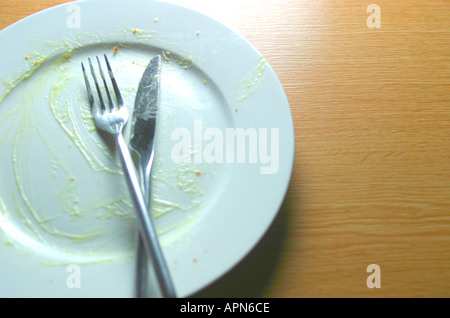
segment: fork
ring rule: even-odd
[[[96,57],[100,75],[108,101],[106,105],[95,71],[90,58],[88,58],[90,70],[97,90],[100,107],[95,103],[89,82],[87,73],[83,63],[81,63],[83,73],[86,85],[89,102],[95,124],[100,129],[111,134],[114,138],[117,145],[120,151],[122,165],[129,189],[137,214],[139,228],[145,249],[153,262],[156,274],[164,297],[171,298],[176,297],[175,291],[171,279],[170,274],[161,249],[153,223],[147,209],[135,169],[134,164],[127,145],[124,140],[122,131],[128,120],[129,114],[126,108],[106,54],[104,56],[107,68],[116,98],[117,105],[114,105],[98,56]]]

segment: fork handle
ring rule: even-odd
[[[153,263],[163,296],[167,298],[172,298],[176,297],[175,291],[173,285],[167,265],[159,243],[158,238],[146,205],[141,189],[139,181],[132,158],[129,151],[122,134],[121,133],[116,135],[116,142],[120,151],[123,168],[134,205],[136,209],[141,236],[145,249],[150,256]]]

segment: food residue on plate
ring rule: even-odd
[[[184,69],[188,69],[192,67],[193,65],[193,58],[190,54],[187,58],[177,55],[174,54],[169,51],[163,50],[161,53],[164,62],[168,63],[173,62],[177,63],[178,65]]]
[[[79,65],[80,59],[93,54],[94,50],[111,50],[111,44],[103,44],[93,41],[90,46],[81,45],[82,39],[57,44],[46,43],[47,50],[30,52],[25,58],[28,62],[25,70],[5,83],[5,89],[0,99],[0,162],[5,163],[6,170],[1,173],[0,184],[0,227],[6,237],[4,241],[16,245],[45,246],[45,250],[53,251],[89,262],[125,257],[134,251],[134,236],[130,237],[136,228],[136,220],[117,152],[110,136],[106,136],[96,128],[89,109],[83,80]],[[163,236],[173,232],[175,237],[184,232],[201,217],[203,210],[202,199],[207,191],[201,186],[199,175],[206,175],[197,165],[182,165],[174,167],[161,159],[155,161],[152,181],[152,214],[156,220],[162,220],[157,233],[163,237],[163,244],[170,244],[172,236]],[[124,72],[124,64],[138,68],[143,72],[144,64],[136,62],[148,57],[133,56],[133,63],[120,60],[122,54],[116,56],[112,62],[116,78],[122,81],[121,90],[131,112],[139,76],[137,72]],[[163,55],[167,61],[176,61],[179,71],[192,67],[192,56],[182,57],[165,50]],[[141,41],[152,37],[155,32],[132,29],[132,33]],[[165,142],[164,137],[157,133],[157,143]],[[112,47],[113,54],[118,51],[118,44]],[[123,245],[120,241],[131,243]],[[163,123],[159,129],[164,129]],[[7,172],[9,166],[12,172]],[[122,252],[117,252],[119,246]]]
[[[152,30],[147,30],[135,28],[132,28],[131,30],[133,34],[138,40],[143,41],[141,40],[147,41],[151,39],[155,36],[156,32]]]
[[[256,67],[249,73],[245,76],[235,88],[233,93],[235,100],[242,102],[248,98],[256,92],[261,84],[264,78],[264,74],[266,67],[266,61],[264,57],[260,55],[260,60]]]

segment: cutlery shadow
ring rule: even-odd
[[[293,210],[290,197],[288,192],[278,213],[274,221],[271,226],[259,242],[246,257],[226,274],[210,285],[189,297],[194,298],[261,298],[265,297],[275,276],[276,271],[279,266],[288,242],[288,227],[290,223],[291,214]]]

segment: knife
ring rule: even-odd
[[[154,143],[160,91],[161,56],[157,55],[151,59],[143,74],[139,84],[136,96],[132,121],[132,129],[130,143],[130,148],[138,154],[139,158],[139,168],[141,179],[141,189],[149,211],[150,211],[151,189],[150,190],[151,171],[153,163],[155,146]],[[175,293],[172,281],[162,252],[158,243],[156,251],[153,251],[152,255],[147,255],[140,234],[138,239],[137,256],[136,295],[138,298],[146,297],[147,293],[148,271],[148,261],[149,257],[153,264],[163,297],[171,298],[175,297]]]

